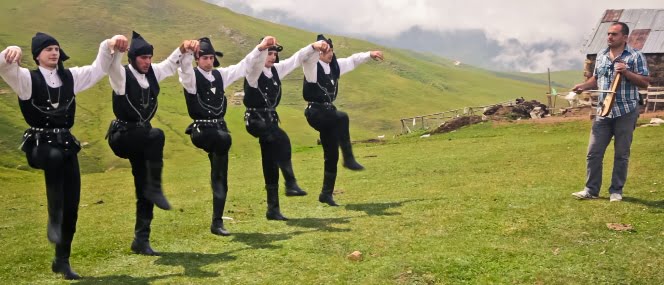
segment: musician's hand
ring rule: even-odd
[[[622,73],[626,71],[627,69],[627,65],[625,63],[621,62],[616,62],[614,65],[615,71],[618,73]]]
[[[583,85],[584,85],[582,82],[581,84],[577,84],[572,88],[572,92],[573,91],[578,94],[582,93],[584,89],[585,89]]]

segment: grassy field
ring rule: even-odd
[[[568,91],[575,85],[584,81],[583,72],[579,70],[569,70],[565,71],[557,71],[551,72],[551,86],[561,93]],[[529,82],[537,84],[548,85],[549,74],[545,73],[533,73],[511,72],[497,72],[496,75],[502,77]]]
[[[301,184],[314,195],[294,198],[282,197],[282,212],[292,219],[285,223],[264,220],[265,202],[258,154],[233,152],[230,164],[230,195],[227,216],[234,218],[226,226],[234,235],[224,238],[211,235],[208,230],[211,207],[206,175],[200,175],[207,166],[204,154],[194,149],[172,154],[165,166],[165,188],[175,208],[172,212],[156,211],[153,229],[153,247],[166,253],[160,257],[148,257],[131,254],[128,247],[132,237],[133,218],[132,187],[127,169],[84,175],[79,224],[72,261],[76,269],[86,277],[79,284],[329,284],[349,283],[372,284],[456,284],[460,283],[575,284],[660,284],[664,282],[663,229],[661,222],[664,205],[661,194],[664,181],[658,171],[664,162],[664,153],[659,148],[663,128],[641,128],[636,131],[625,200],[621,203],[608,203],[605,184],[599,200],[577,201],[569,194],[582,188],[589,121],[550,124],[480,124],[448,134],[422,139],[415,136],[389,140],[384,143],[355,145],[356,154],[368,170],[361,172],[340,171],[335,199],[343,205],[335,209],[318,203],[315,195],[321,184],[322,163],[320,146],[301,147],[294,154],[295,169]],[[0,283],[55,284],[61,282],[48,268],[52,252],[45,238],[46,209],[41,174],[6,170],[2,172],[3,190],[0,195],[0,236],[5,249],[0,259]],[[605,223],[626,223],[635,226],[633,232],[615,232],[607,229]],[[363,261],[350,261],[345,257],[356,249],[363,253]]]
[[[664,266],[662,176],[658,172],[664,161],[661,128],[642,128],[636,132],[625,202],[608,204],[605,185],[601,200],[577,202],[569,194],[582,188],[585,172],[585,156],[590,122],[584,121],[549,124],[480,124],[448,134],[422,139],[415,135],[392,138],[399,130],[399,118],[522,97],[540,99],[547,87],[537,80],[509,78],[469,66],[455,66],[448,60],[396,49],[385,49],[367,42],[332,35],[339,56],[372,49],[384,49],[386,62],[365,64],[343,78],[338,105],[350,114],[353,139],[358,140],[386,134],[386,143],[355,145],[355,153],[368,170],[359,173],[340,169],[335,198],[342,206],[334,209],[316,202],[322,179],[322,149],[316,145],[317,134],[304,121],[300,70],[288,78],[279,112],[294,147],[293,164],[301,186],[312,194],[289,199],[282,195],[282,213],[292,219],[287,222],[267,222],[258,142],[244,131],[241,106],[230,106],[226,119],[233,135],[229,174],[230,193],[226,216],[233,218],[226,226],[234,235],[224,238],[210,235],[211,195],[208,183],[209,163],[204,152],[193,147],[183,130],[190,122],[177,78],[170,78],[161,83],[160,108],[153,124],[166,132],[164,188],[175,209],[155,212],[152,245],[165,254],[159,258],[130,254],[135,208],[129,163],[114,156],[103,138],[113,114],[107,79],[79,95],[75,135],[86,145],[79,155],[82,173],[82,198],[72,258],[73,267],[86,278],[78,284],[449,284],[468,283],[573,284],[603,283],[664,284]],[[163,58],[184,39],[210,35],[216,48],[224,51],[223,66],[237,62],[266,34],[276,35],[286,48],[283,58],[315,39],[316,34],[247,17],[200,1],[93,1],[71,0],[35,1],[5,0],[0,3],[0,27],[0,49],[13,43],[24,47],[24,65],[35,68],[28,55],[30,38],[38,30],[56,36],[72,59],[66,66],[89,64],[101,40],[117,33],[128,35],[134,28],[156,47],[156,58]],[[46,213],[43,174],[27,168],[24,156],[16,147],[26,126],[19,111],[15,94],[0,94],[0,241],[4,248],[0,258],[0,284],[56,284],[65,283],[49,271],[53,251],[45,237]],[[612,232],[604,224],[612,222],[634,224],[633,232]],[[363,252],[363,261],[349,261],[346,256],[356,250]],[[227,95],[242,88],[237,82],[227,90]],[[0,80],[0,92],[8,89]]]

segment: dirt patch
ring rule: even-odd
[[[462,116],[464,117],[459,117],[443,123],[429,134],[437,134],[450,132],[458,129],[462,127],[479,123],[484,121],[481,116]]]
[[[538,117],[543,117],[549,115],[549,111],[546,105],[536,100],[526,101],[518,98],[515,105],[497,105],[487,108],[482,114],[493,120],[503,120],[530,119],[534,115]]]
[[[612,223],[608,223],[606,224],[607,228],[608,228],[614,231],[626,231],[631,232],[629,231],[634,231],[634,227],[630,224]]]
[[[369,139],[363,140],[353,141],[353,143],[385,143],[385,141],[384,139],[372,138],[373,139]]]

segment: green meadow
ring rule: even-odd
[[[310,195],[302,197],[280,196],[282,213],[291,220],[283,222],[265,220],[266,205],[258,142],[243,129],[243,106],[230,105],[226,117],[233,139],[230,157],[226,228],[233,234],[228,237],[210,235],[211,197],[208,160],[204,152],[194,147],[183,131],[190,122],[177,76],[161,82],[160,107],[152,124],[166,132],[164,190],[175,209],[168,211],[155,210],[151,243],[163,256],[151,257],[132,254],[129,248],[133,235],[135,200],[129,162],[115,157],[103,137],[112,118],[110,83],[106,79],[78,96],[76,124],[72,131],[85,146],[79,154],[83,174],[78,225],[71,258],[72,267],[84,277],[77,284],[584,284],[664,284],[664,226],[662,127],[638,128],[635,134],[625,199],[620,203],[609,203],[605,184],[599,200],[577,201],[569,194],[582,189],[590,121],[584,120],[546,124],[528,123],[483,123],[445,134],[420,139],[421,133],[399,136],[399,118],[526,97],[541,100],[547,90],[546,75],[517,74],[511,77],[468,66],[454,66],[452,61],[329,34],[334,40],[336,53],[341,57],[368,50],[384,50],[385,62],[370,62],[343,76],[337,106],[350,114],[352,139],[363,140],[385,134],[383,142],[354,144],[354,151],[367,170],[355,173],[340,167],[334,196],[341,207],[330,207],[317,202],[323,171],[322,148],[316,144],[317,133],[307,125],[303,115],[302,72],[298,70],[284,81],[284,97],[278,112],[293,145],[293,162],[298,182]],[[99,42],[116,34],[129,35],[134,29],[155,46],[156,61],[165,58],[182,40],[210,36],[216,49],[223,50],[222,66],[237,63],[265,34],[274,35],[285,48],[282,59],[315,40],[316,32],[300,30],[244,16],[201,1],[82,1],[70,0],[34,1],[5,0],[0,5],[0,48],[15,44],[24,48],[23,66],[35,68],[30,56],[30,39],[38,30],[55,36],[72,59],[65,66],[86,65],[94,59]],[[0,80],[0,234],[0,284],[66,284],[49,270],[54,248],[46,241],[46,200],[42,173],[27,167],[23,153],[17,148],[26,125],[19,111],[15,94]],[[608,229],[606,223],[632,224],[632,231],[619,232]],[[613,154],[611,146],[606,154],[605,183],[609,182]],[[228,96],[243,88],[239,81],[226,90]],[[574,72],[560,72],[566,82],[574,82]],[[360,250],[363,259],[355,262],[346,256]]]

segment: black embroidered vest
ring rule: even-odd
[[[199,120],[223,119],[227,106],[227,101],[225,97],[224,85],[221,73],[217,70],[212,70],[212,74],[215,80],[211,82],[196,68],[193,69],[196,77],[196,94],[189,94],[185,88],[184,92],[189,115],[192,119]]]
[[[62,86],[58,88],[52,88],[48,86],[42,73],[38,69],[30,71],[32,83],[32,94],[29,100],[19,100],[19,105],[25,120],[31,127],[42,128],[71,128],[74,123],[74,118],[76,109],[73,78],[71,72],[67,69],[63,70],[64,79],[61,75]]]
[[[258,88],[254,88],[250,86],[245,77],[244,86],[244,97],[243,102],[246,108],[276,108],[280,102],[282,93],[281,90],[281,81],[274,65],[271,69],[273,77],[269,79],[262,71],[258,80]]]
[[[148,122],[153,118],[158,106],[158,102],[157,97],[161,89],[151,66],[146,75],[150,87],[144,89],[140,86],[136,78],[126,64],[125,69],[126,74],[125,95],[117,95],[113,90],[113,111],[117,119],[127,122]]]
[[[324,70],[321,64],[317,63],[317,83],[310,83],[304,80],[303,93],[304,100],[309,102],[328,103],[334,102],[337,96],[340,73],[340,70],[335,56],[330,64],[330,74],[325,74]]]

